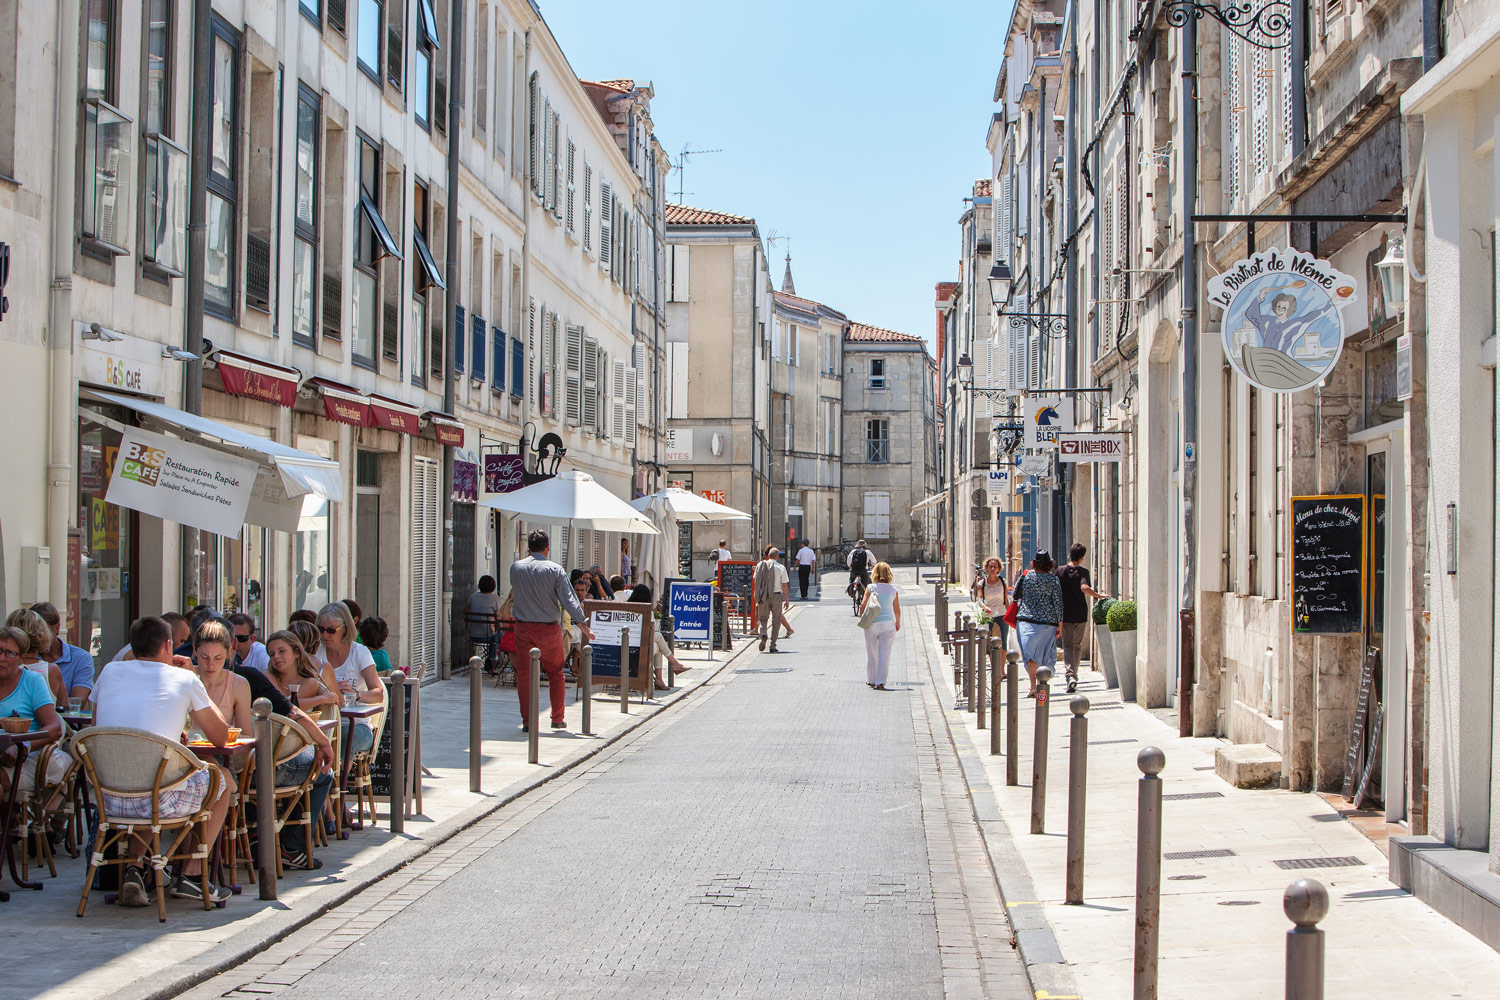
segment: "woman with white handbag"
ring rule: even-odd
[[[867,685],[876,690],[885,691],[891,651],[900,625],[899,593],[893,583],[893,574],[889,563],[880,562],[873,568],[873,584],[867,589],[860,610],[859,625],[864,628],[867,653]]]

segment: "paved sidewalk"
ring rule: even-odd
[[[1296,877],[1314,877],[1328,889],[1332,908],[1322,924],[1327,939],[1327,990],[1329,997],[1358,995],[1373,989],[1394,996],[1471,998],[1494,997],[1500,977],[1500,956],[1388,880],[1385,855],[1319,796],[1285,791],[1234,789],[1212,772],[1217,739],[1179,737],[1156,717],[1132,703],[1121,705],[1118,689],[1105,690],[1102,675],[1084,669],[1079,692],[1090,698],[1085,906],[1064,906],[1070,710],[1064,683],[1055,681],[1049,711],[1048,794],[1044,835],[1029,835],[1030,782],[1036,701],[1020,702],[1020,787],[1005,787],[1004,756],[989,757],[989,731],[976,729],[974,713],[953,710],[952,658],[940,655],[928,607],[921,626],[932,652],[933,680],[945,707],[1012,920],[1038,996],[1115,1000],[1132,996],[1138,751],[1151,744],[1165,751],[1165,795],[1200,795],[1164,802],[1163,853],[1227,850],[1228,856],[1163,861],[1159,987],[1162,1000],[1280,998],[1283,994],[1285,933],[1291,925],[1282,911],[1281,894]],[[1353,859],[1336,867],[1285,871],[1276,861],[1318,858]]]
[[[680,657],[691,669],[677,676],[677,687],[645,705],[633,694],[628,715],[620,714],[617,688],[596,692],[592,716],[594,737],[580,735],[581,709],[572,684],[568,688],[567,730],[542,729],[539,765],[529,765],[514,686],[500,687],[487,677],[483,686],[483,795],[468,792],[469,679],[464,675],[422,689],[422,745],[425,768],[422,815],[407,819],[402,837],[391,835],[383,801],[380,822],[316,852],[325,865],[317,872],[288,872],[279,884],[279,901],[260,902],[256,887],[249,884],[222,909],[207,911],[191,901],[168,900],[168,923],[157,922],[154,909],[131,910],[105,904],[103,893],[92,893],[87,914],[80,921],[75,915],[87,858],[72,859],[60,850],[57,879],[42,873],[43,891],[12,890],[11,902],[0,904],[0,917],[11,927],[26,926],[35,932],[11,937],[6,946],[5,996],[66,1000],[112,996],[135,999],[170,995],[245,958],[417,858],[520,795],[589,758],[649,718],[684,700],[754,643],[743,638],[732,653],[686,650]]]

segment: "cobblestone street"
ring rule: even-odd
[[[1030,996],[943,722],[925,678],[925,653],[915,628],[904,629],[892,667],[893,691],[878,694],[864,687],[862,638],[837,587],[823,604],[805,607],[782,653],[743,656],[698,704],[643,728],[592,761],[520,800],[270,949],[259,959],[197,989],[188,996],[401,997],[1015,997]]]

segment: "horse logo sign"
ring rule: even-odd
[[[1023,446],[1030,448],[1056,450],[1060,434],[1074,431],[1074,409],[1072,400],[1059,397],[1030,399],[1025,412]]]
[[[1208,282],[1209,301],[1223,309],[1221,336],[1226,358],[1239,374],[1256,387],[1275,393],[1295,392],[1321,382],[1337,363],[1347,331],[1343,310],[1355,300],[1356,280],[1334,269],[1328,262],[1292,249],[1277,248],[1260,252],[1234,265]]]

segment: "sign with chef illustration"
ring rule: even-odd
[[[1268,392],[1291,393],[1318,384],[1328,375],[1340,356],[1346,332],[1343,310],[1354,302],[1356,281],[1335,269],[1326,261],[1286,247],[1262,251],[1240,261],[1208,282],[1209,301],[1223,309],[1221,334],[1225,355],[1231,366],[1250,383]]]

